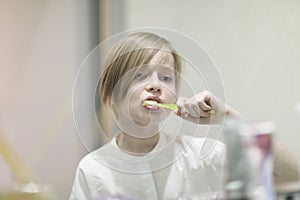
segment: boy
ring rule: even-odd
[[[145,101],[153,101],[160,104],[177,104],[179,108],[175,114],[185,120],[199,124],[222,123],[225,117],[239,117],[239,113],[225,104],[219,99],[208,91],[203,91],[190,98],[177,98],[177,91],[181,69],[181,63],[178,54],[168,41],[154,34],[141,32],[132,34],[119,42],[111,51],[106,59],[105,68],[101,78],[101,97],[103,102],[111,106],[115,120],[121,131],[107,144],[83,158],[78,167],[70,199],[76,199],[80,200],[91,199],[97,196],[113,196],[117,198],[138,199],[216,199],[222,191],[222,180],[226,149],[223,143],[212,140],[172,134],[161,132],[161,122],[167,118],[172,111],[153,105],[145,104]],[[204,141],[215,145],[212,150],[205,158],[200,158],[200,153],[204,146]]]

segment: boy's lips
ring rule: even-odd
[[[144,100],[151,100],[159,102],[157,103],[162,103],[162,101],[159,97],[155,96],[152,96],[148,97]]]

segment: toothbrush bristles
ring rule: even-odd
[[[158,102],[156,101],[150,100],[146,100],[143,102],[143,106],[157,106]]]

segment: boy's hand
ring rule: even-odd
[[[203,91],[190,98],[180,97],[177,102],[177,104],[180,108],[175,114],[181,117],[186,120],[199,124],[221,124],[226,116],[237,117],[240,115],[228,106],[221,100],[217,97],[208,91]],[[209,113],[213,110],[212,114]]]

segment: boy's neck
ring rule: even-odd
[[[140,138],[134,137],[125,133],[121,132],[116,138],[117,145],[118,145],[121,150],[129,154],[138,156],[142,156],[152,151],[153,148],[155,147],[159,140],[160,135],[158,133],[153,136],[146,138]]]

